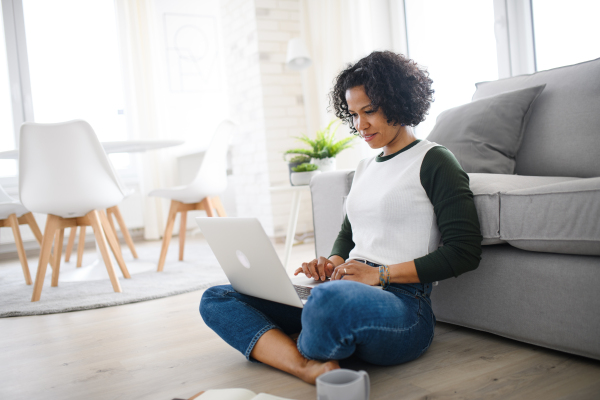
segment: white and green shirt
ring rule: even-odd
[[[446,148],[426,140],[417,140],[401,150],[388,156],[379,156],[362,160],[357,167],[351,189],[346,202],[346,217],[332,251],[332,255],[337,255],[345,259],[363,259],[380,264],[395,264],[414,260],[420,280],[425,283],[441,280],[475,269],[479,265],[482,238],[468,176],[462,169],[453,154]]]

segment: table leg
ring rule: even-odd
[[[300,191],[294,191],[292,199],[292,206],[288,223],[288,227],[287,231],[283,264],[287,271],[288,262],[290,257],[295,235],[296,230],[302,192]]]

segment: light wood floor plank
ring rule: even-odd
[[[187,398],[202,390],[235,387],[240,387],[290,398],[315,400],[315,387],[267,366],[248,362],[241,354],[231,348],[204,324],[197,310],[202,293],[198,291],[156,300],[108,308],[59,314],[0,319],[0,398],[73,399],[171,399],[175,397]],[[393,367],[380,367],[349,360],[342,362],[343,367],[367,370],[372,382],[372,399],[593,399],[600,398],[600,362],[514,341],[490,334],[438,322],[432,346],[424,356],[410,363]],[[311,258],[315,252],[312,243],[293,248],[292,265]],[[135,246],[160,246],[160,242],[138,242]],[[283,244],[276,244],[277,251],[283,254]],[[199,239],[190,237],[188,247]],[[0,263],[0,275],[4,266],[10,263]]]

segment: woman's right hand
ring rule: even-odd
[[[331,277],[335,267],[334,263],[330,260],[324,257],[320,257],[318,258],[306,263],[302,263],[302,267],[295,270],[294,275],[297,275],[302,272],[309,278],[312,278],[318,281],[325,281],[327,277]]]

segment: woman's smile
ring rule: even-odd
[[[368,134],[362,135],[363,139],[367,142],[370,142],[374,138],[377,133],[372,133],[374,134]]]

